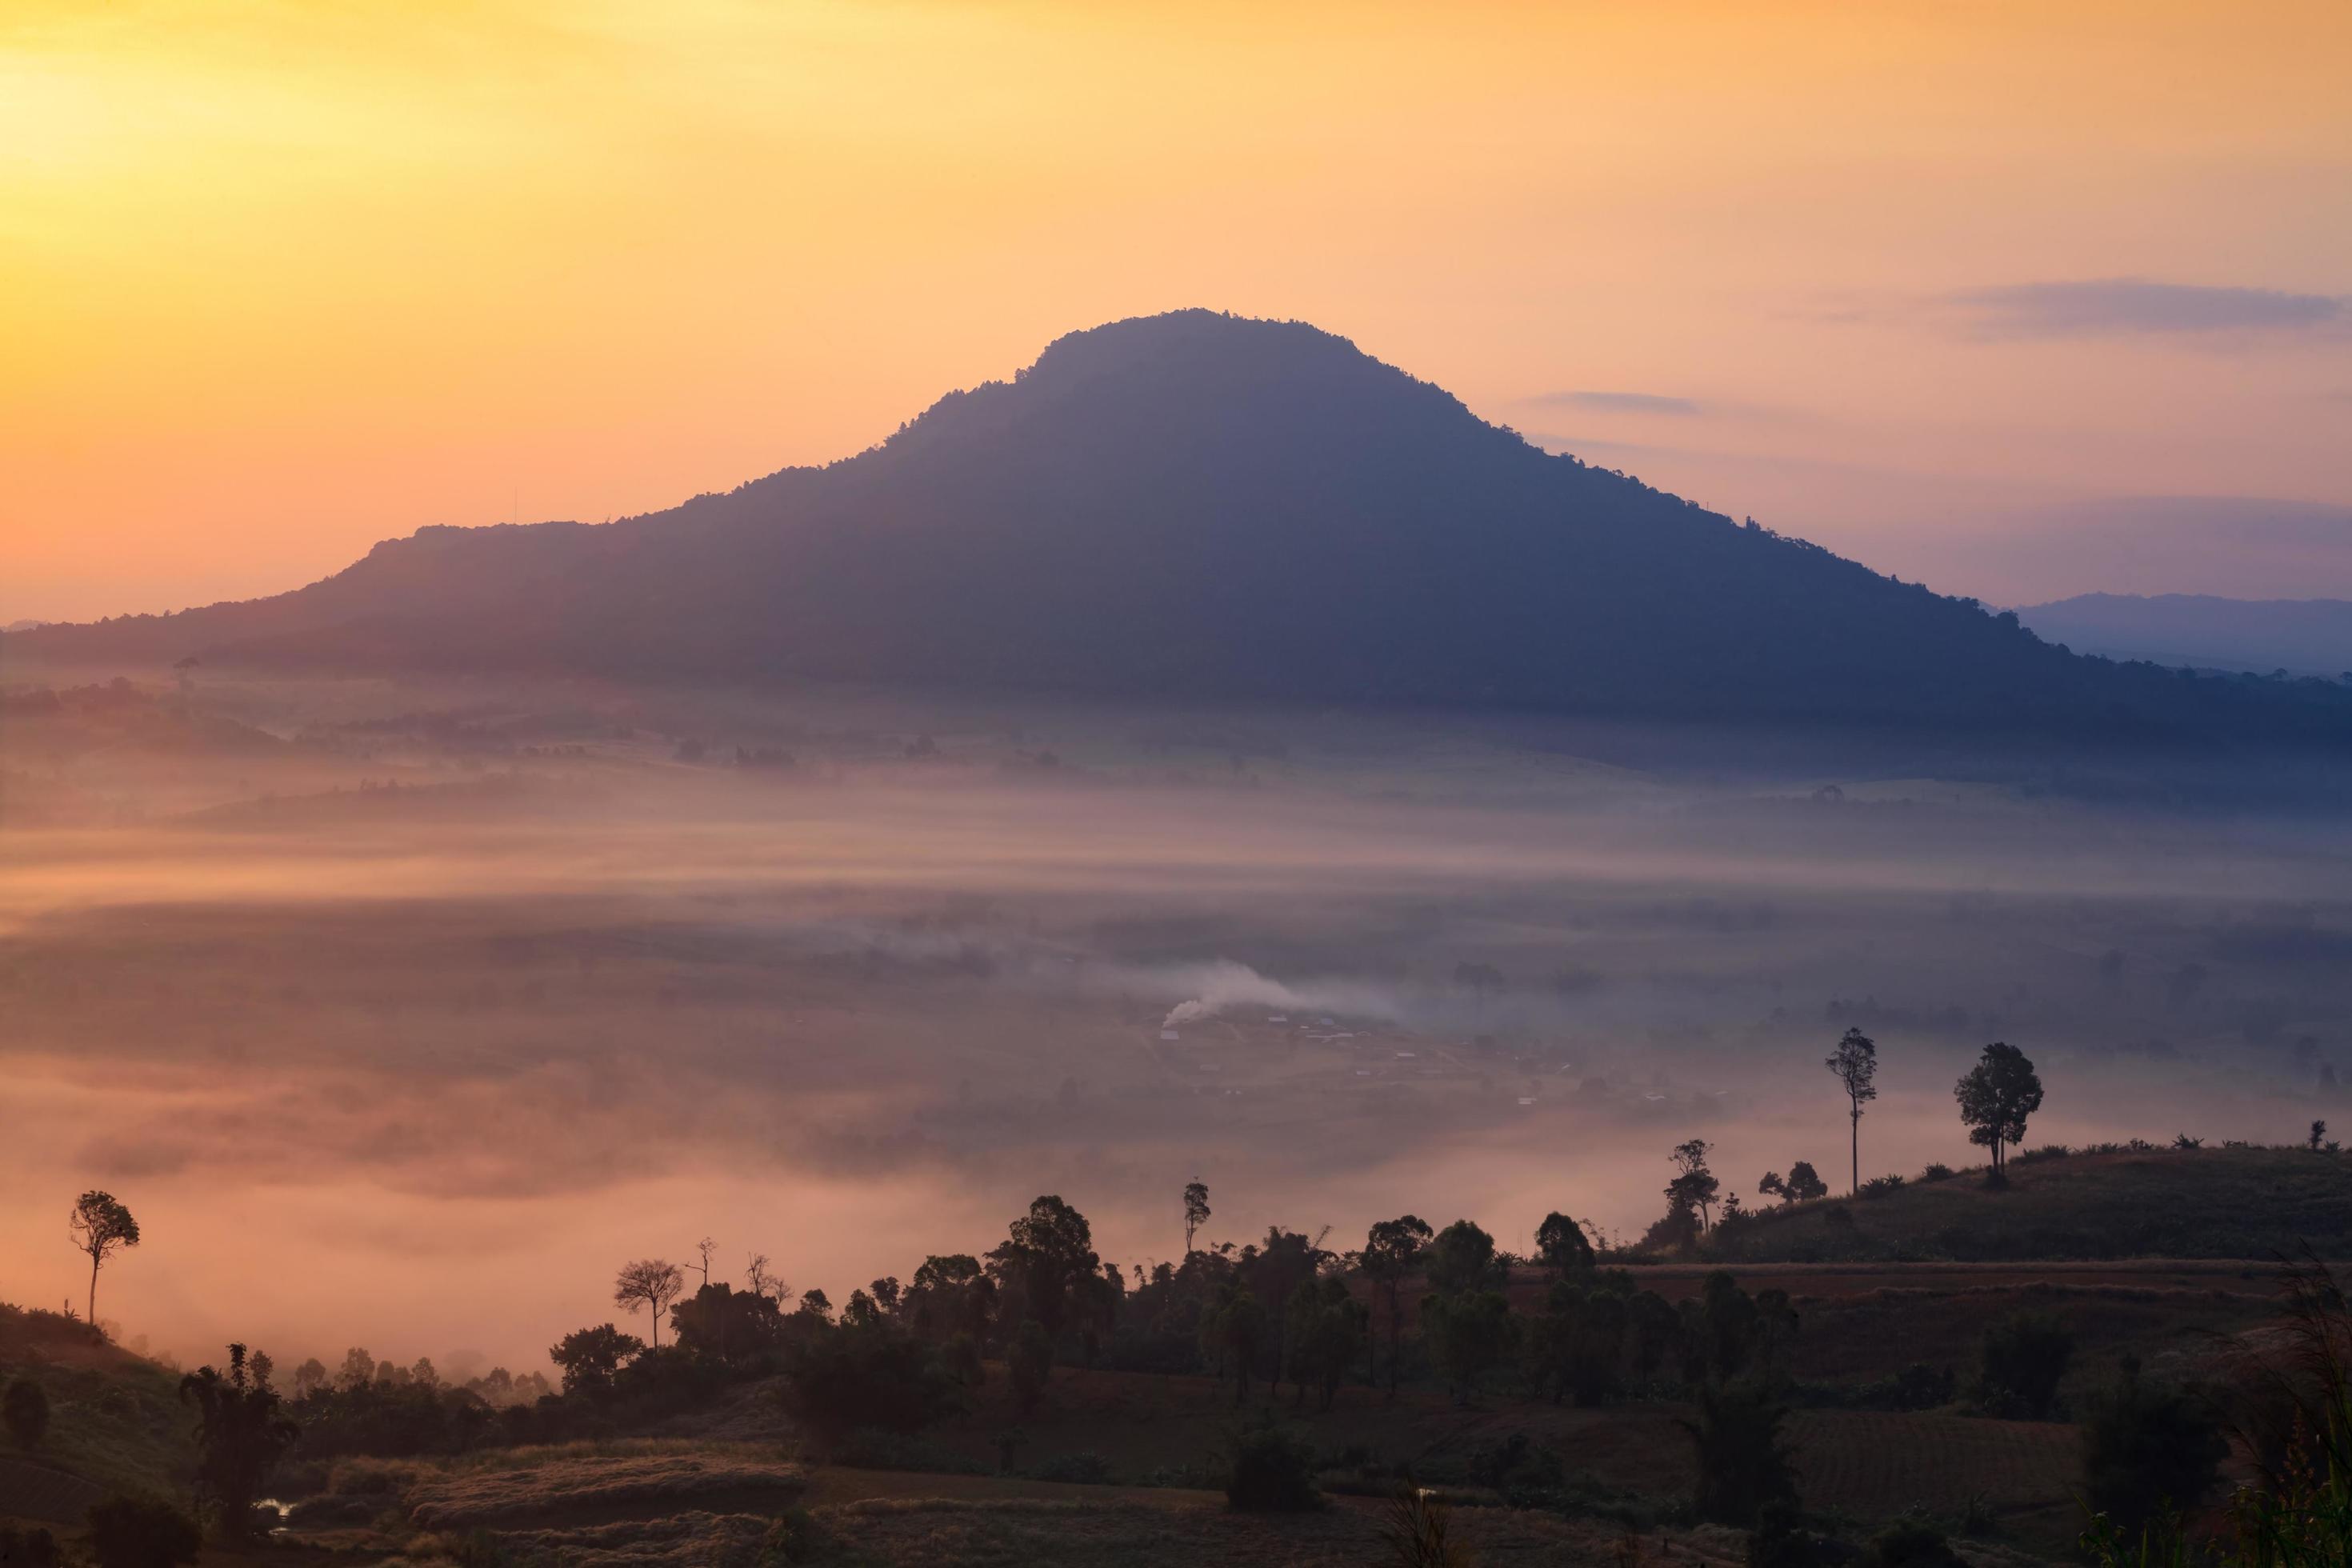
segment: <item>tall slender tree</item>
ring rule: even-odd
[[[128,1208],[105,1191],[92,1190],[80,1194],[69,1215],[69,1236],[76,1247],[90,1256],[91,1267],[87,1310],[89,1322],[95,1328],[95,1290],[100,1268],[106,1259],[121,1248],[137,1247],[142,1237],[139,1226]]]
[[[1393,1397],[1399,1382],[1402,1315],[1401,1295],[1403,1281],[1420,1266],[1423,1254],[1433,1237],[1432,1226],[1413,1215],[1406,1215],[1395,1219],[1372,1224],[1358,1263],[1376,1292],[1386,1299],[1390,1326],[1389,1385]]]
[[[1210,1216],[1209,1192],[1204,1183],[1196,1180],[1187,1184],[1183,1190],[1184,1230],[1184,1254],[1188,1257],[1192,1253],[1195,1236]]]
[[[1850,1102],[1851,1161],[1850,1192],[1859,1193],[1858,1126],[1864,1104],[1878,1096],[1874,1081],[1877,1065],[1875,1043],[1858,1028],[1849,1026],[1824,1065],[1840,1082]]]

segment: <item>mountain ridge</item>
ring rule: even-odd
[[[699,680],[790,678],[1021,689],[1128,699],[1313,702],[2101,734],[2125,739],[2346,740],[2352,707],[2314,691],[2256,693],[2075,657],[2042,643],[2016,622],[1528,443],[1444,392],[1318,328],[1188,310],[1066,333],[1013,378],[945,395],[880,444],[824,466],[792,468],[615,523],[434,527],[381,543],[349,569],[287,595],[143,619],[41,629],[11,641],[53,658],[145,656],[341,669],[476,669]]]

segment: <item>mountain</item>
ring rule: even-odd
[[[2021,621],[2047,641],[2118,659],[2145,659],[2168,666],[2314,675],[2340,679],[2352,670],[2352,600],[2245,600],[2189,594],[2146,596],[2092,594],[2019,609]]]
[[[517,671],[724,682],[784,677],[1055,691],[1135,700],[1282,700],[2096,736],[2345,742],[2352,693],[2275,685],[2264,689],[2076,658],[2042,642],[2017,623],[1538,447],[1475,417],[1456,399],[1312,327],[1188,310],[1080,331],[1059,340],[1015,380],[949,395],[877,448],[614,523],[424,529],[314,585],[267,600],[25,633],[11,649],[56,659],[179,658],[325,669]]]

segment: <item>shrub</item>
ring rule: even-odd
[[[1915,1517],[1899,1520],[1873,1538],[1867,1560],[1871,1568],[1964,1568],[1964,1561],[1954,1552],[1943,1531],[1925,1521]]]
[[[1679,1422],[1695,1444],[1699,1475],[1692,1505],[1699,1518],[1714,1522],[1749,1528],[1758,1522],[1764,1509],[1774,1502],[1795,1502],[1796,1491],[1789,1448],[1779,1430],[1789,1408],[1763,1387],[1748,1383],[1703,1387],[1698,1395],[1698,1420]]]
[[[2009,1163],[2030,1163],[2067,1159],[2075,1152],[2067,1144],[2053,1143],[2030,1151],[2021,1151],[2010,1157]]]
[[[2069,1366],[2074,1338],[2053,1315],[2019,1312],[1988,1329],[1983,1339],[1981,1384],[1990,1404],[1999,1407],[2015,1407],[2032,1419],[2044,1419],[2051,1414],[2058,1385]]]
[[[1950,1180],[1956,1173],[1952,1168],[1941,1163],[1930,1163],[1922,1173],[1919,1179],[1924,1183],[1937,1183]]]
[[[1317,1507],[1321,1500],[1314,1483],[1315,1453],[1303,1436],[1267,1417],[1238,1431],[1231,1441],[1226,1493],[1231,1506],[1238,1510],[1297,1511]]]
[[[0,1526],[0,1563],[23,1564],[27,1568],[57,1568],[62,1559],[53,1533],[45,1528],[18,1529],[12,1526]]]
[[[115,1495],[92,1505],[89,1510],[87,1547],[97,1568],[172,1568],[196,1562],[202,1542],[195,1520],[170,1504],[145,1499]]]
[[[39,1447],[51,1417],[49,1403],[42,1385],[27,1377],[19,1376],[8,1384],[4,1394],[0,1394],[0,1424],[4,1424],[13,1442],[21,1448],[31,1449]]]
[[[2230,1451],[2213,1415],[2202,1403],[2179,1390],[2142,1383],[2136,1360],[2126,1360],[2117,1383],[2091,1397],[2083,1427],[2084,1487],[2087,1502],[2094,1512],[2104,1515],[2128,1539],[2137,1539],[2169,1510],[2189,1515],[2220,1480],[2220,1465]]]
[[[1451,1508],[1441,1499],[1420,1488],[1408,1486],[1398,1491],[1381,1533],[1382,1541],[1390,1549],[1391,1560],[1402,1568],[1466,1568],[1474,1561],[1465,1544],[1451,1538]]]
[[[1871,1178],[1862,1184],[1857,1195],[1864,1199],[1875,1199],[1884,1197],[1900,1189],[1906,1184],[1902,1175],[1890,1173]]]
[[[1801,1511],[1790,1501],[1777,1500],[1763,1506],[1747,1543],[1746,1561],[1748,1568],[1814,1568],[1822,1557],[1816,1539],[1804,1528]]]

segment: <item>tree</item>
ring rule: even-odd
[[[1247,1286],[1231,1281],[1222,1289],[1220,1302],[1202,1318],[1201,1331],[1204,1346],[1230,1358],[1235,1380],[1235,1404],[1237,1407],[1246,1401],[1255,1362],[1265,1332],[1265,1315],[1263,1306]]]
[[[707,1236],[696,1244],[696,1249],[698,1258],[703,1286],[708,1287],[710,1283],[710,1263],[716,1249],[716,1242]]]
[[[1401,1292],[1403,1282],[1418,1267],[1433,1233],[1429,1226],[1414,1215],[1405,1215],[1396,1219],[1372,1224],[1358,1264],[1378,1295],[1386,1299],[1391,1332],[1390,1338],[1390,1388],[1392,1395],[1396,1391],[1401,1360],[1402,1313]]]
[[[1632,1345],[1632,1358],[1636,1371],[1645,1381],[1654,1376],[1680,1331],[1680,1318],[1673,1305],[1654,1290],[1641,1290],[1627,1302]]]
[[[780,1309],[792,1294],[790,1288],[771,1271],[770,1261],[765,1254],[752,1253],[748,1256],[746,1269],[747,1287],[752,1294],[774,1301]]]
[[[1713,1145],[1696,1136],[1674,1147],[1668,1156],[1677,1173],[1664,1189],[1671,1211],[1677,1208],[1696,1211],[1699,1215],[1702,1231],[1711,1224],[1713,1205],[1720,1184],[1706,1165]]]
[[[1211,1215],[1208,1189],[1202,1182],[1196,1180],[1187,1184],[1183,1190],[1184,1234],[1184,1252],[1187,1257],[1192,1252],[1195,1236]]]
[[[271,1468],[300,1436],[300,1428],[282,1414],[280,1396],[265,1378],[251,1376],[245,1345],[231,1343],[226,1375],[207,1364],[181,1381],[180,1397],[199,1408],[196,1494],[201,1507],[211,1514],[216,1533],[230,1542],[243,1541],[251,1531],[253,1506]]]
[[[1838,1079],[1850,1102],[1852,1160],[1850,1192],[1859,1192],[1858,1125],[1864,1103],[1877,1097],[1874,1080],[1877,1063],[1875,1043],[1857,1027],[1849,1027],[1825,1062],[1826,1068]]]
[[[1591,1271],[1597,1265],[1596,1254],[1580,1226],[1570,1217],[1556,1211],[1549,1214],[1534,1234],[1538,1256],[1553,1272],[1564,1277]]]
[[[1321,1407],[1328,1411],[1349,1367],[1362,1352],[1367,1334],[1368,1308],[1354,1299],[1343,1277],[1328,1275],[1299,1283],[1286,1308],[1286,1346],[1300,1403],[1310,1382],[1318,1388]]]
[[[1442,1294],[1461,1294],[1502,1282],[1505,1271],[1497,1258],[1494,1237],[1468,1219],[1458,1219],[1437,1234],[1427,1248],[1423,1269],[1433,1289]]]
[[[294,1394],[298,1400],[305,1398],[328,1384],[328,1374],[324,1364],[314,1356],[305,1360],[296,1370],[293,1376]]]
[[[28,1450],[37,1447],[45,1436],[50,1417],[50,1405],[44,1387],[29,1377],[20,1375],[10,1382],[0,1397],[0,1425],[4,1425],[16,1447]]]
[[[1025,1310],[1056,1340],[1076,1323],[1078,1290],[1099,1271],[1099,1259],[1092,1246],[1090,1227],[1084,1215],[1055,1194],[1035,1198],[1025,1215],[1011,1224],[1008,1239],[990,1253],[989,1265],[1002,1284],[1018,1287]]]
[[[1970,1128],[1969,1142],[1990,1149],[1993,1172],[2000,1173],[2004,1165],[2004,1147],[2018,1144],[2024,1136],[2028,1119],[2042,1103],[2043,1089],[2032,1063],[2019,1049],[2000,1041],[1985,1046],[1979,1064],[1957,1082],[1955,1091],[1961,1120]]]
[[[365,1388],[374,1382],[376,1362],[371,1352],[361,1347],[353,1347],[347,1350],[337,1376],[338,1386],[347,1391]]]
[[[573,1331],[549,1350],[550,1360],[562,1371],[563,1392],[597,1395],[610,1391],[619,1366],[646,1349],[645,1342],[609,1323]]]
[[[679,1266],[663,1260],[646,1259],[625,1264],[615,1278],[614,1305],[633,1310],[642,1307],[648,1310],[651,1321],[651,1344],[658,1349],[661,1318],[683,1289],[683,1273]]]
[[[91,1258],[87,1321],[96,1328],[95,1290],[100,1268],[106,1259],[122,1248],[138,1247],[141,1237],[140,1227],[128,1208],[104,1191],[93,1190],[83,1193],[69,1213],[68,1234],[75,1246]]]
[[[1315,1450],[1304,1436],[1279,1426],[1268,1412],[1264,1419],[1232,1435],[1226,1492],[1231,1508],[1250,1510],[1304,1510],[1317,1506],[1319,1497],[1314,1485]]]
[[[2322,1148],[2326,1135],[2326,1122],[2323,1120],[2315,1119],[2311,1122],[2308,1137],[2308,1147],[2315,1152]]]
[[[1018,1407],[1023,1415],[1033,1415],[1050,1376],[1054,1356],[1053,1340],[1042,1323],[1034,1318],[1023,1320],[1008,1353],[1008,1373]]]
[[[97,1568],[171,1568],[197,1562],[202,1542],[196,1523],[167,1502],[117,1494],[90,1506],[88,1512],[86,1546]]]
[[[1789,1201],[1797,1202],[1811,1201],[1828,1195],[1828,1187],[1809,1162],[1798,1161],[1792,1164],[1784,1184],[1786,1195]]]
[[[1507,1299],[1496,1289],[1434,1292],[1423,1298],[1421,1307],[1423,1333],[1437,1368],[1446,1376],[1456,1404],[1468,1403],[1486,1373],[1508,1360],[1517,1343],[1518,1323],[1510,1311]]]
[[[1788,1407],[1758,1384],[1744,1382],[1729,1384],[1709,1383],[1699,1388],[1697,1420],[1677,1420],[1695,1443],[1699,1475],[1694,1497],[1695,1510],[1704,1521],[1742,1527],[1754,1526],[1769,1503],[1794,1503],[1796,1492],[1789,1449],[1779,1430]]]

